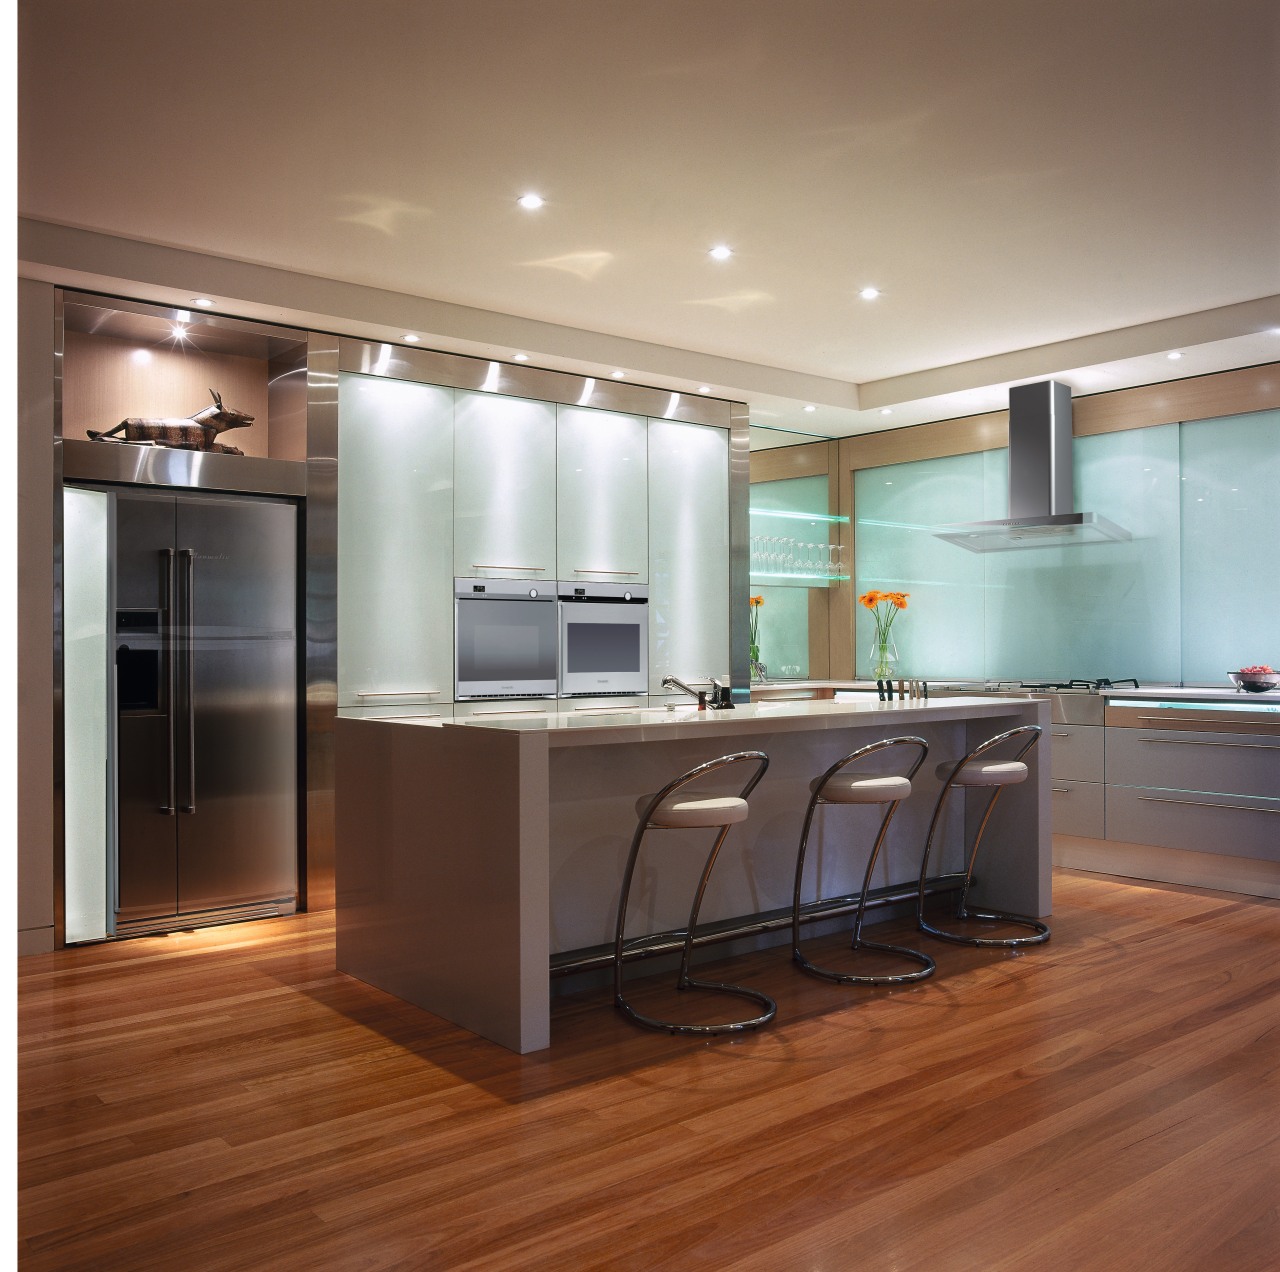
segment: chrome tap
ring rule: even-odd
[[[664,678],[662,682],[663,688],[669,689],[678,688],[696,700],[705,701],[705,690],[701,693],[693,689],[687,683],[672,675]]]

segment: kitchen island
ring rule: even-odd
[[[445,721],[423,717],[338,719],[336,741],[337,968],[520,1053],[549,1046],[552,958],[610,943],[622,871],[637,815],[636,801],[698,763],[741,749],[761,749],[771,757],[769,771],[751,796],[749,820],[733,828],[707,892],[701,919],[707,923],[780,911],[790,905],[796,848],[811,780],[844,755],[879,738],[914,733],[930,742],[930,755],[894,822],[873,883],[896,884],[914,880],[939,783],[933,770],[995,733],[1029,722],[1046,728],[1028,783],[1008,789],[988,830],[973,893],[974,904],[1039,916],[1050,913],[1049,703],[1025,698],[940,698],[886,702],[860,695],[857,701],[769,701],[722,711],[652,709]],[[649,837],[628,934],[676,929],[685,921],[707,831],[675,831]],[[831,809],[811,841],[810,853],[825,896],[857,890],[875,826],[855,819],[875,810]],[[962,816],[959,811],[946,825],[938,873],[962,869]]]

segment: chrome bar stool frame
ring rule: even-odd
[[[1040,944],[1049,941],[1051,933],[1048,926],[1036,918],[994,911],[969,910],[966,901],[980,844],[994,808],[1004,787],[1025,780],[1028,768],[1021,761],[1039,741],[1042,731],[1039,725],[1023,725],[993,737],[974,748],[949,770],[938,798],[926,840],[917,895],[917,925],[920,930],[936,938],[954,943],[982,947],[1011,948]],[[934,840],[949,795],[956,785],[972,789],[990,786],[991,792],[971,847],[954,918],[957,922],[973,920],[1005,923],[1031,929],[1031,935],[1010,937],[976,937],[948,931],[928,922],[924,917],[925,887]],[[984,755],[1019,738],[1023,739],[1007,763],[1013,775],[1002,781],[964,783],[963,770]]]
[[[763,992],[736,985],[693,979],[688,972],[697,921],[707,883],[731,825],[745,815],[739,807],[733,820],[722,823],[709,820],[700,824],[720,827],[703,868],[690,909],[676,990],[698,989],[743,998],[755,1003],[763,1010],[753,1018],[715,1024],[678,1023],[660,1020],[637,1012],[623,996],[624,929],[630,890],[642,840],[647,830],[691,828],[700,823],[686,822],[684,826],[667,824],[651,820],[678,790],[712,773],[735,764],[754,763],[757,767],[733,803],[744,802],[766,772],[769,756],[760,751],[743,751],[724,756],[693,768],[663,787],[643,808],[632,842],[621,889],[614,944],[614,1002],[617,1010],[638,1025],[670,1033],[708,1036],[743,1032],[766,1024],[776,1017],[777,1003]]]
[[[837,983],[860,985],[891,985],[915,982],[931,976],[936,969],[934,960],[922,952],[906,947],[864,940],[861,934],[868,894],[874,869],[890,824],[900,802],[910,794],[910,783],[928,755],[928,743],[921,737],[904,736],[870,743],[838,761],[813,783],[798,850],[792,912],[792,957],[808,973]],[[802,952],[800,946],[800,919],[802,883],[808,840],[816,808],[820,805],[870,804],[888,804],[867,861],[854,923],[851,948],[876,950],[904,957],[922,966],[909,972],[877,974],[842,973],[813,964]],[[902,746],[915,746],[920,752],[906,773],[895,784],[899,793],[886,799],[864,798],[854,800],[823,797],[830,783],[849,766],[874,754]],[[901,791],[901,782],[906,784],[907,790]],[[873,787],[867,794],[876,794]]]

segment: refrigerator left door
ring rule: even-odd
[[[180,498],[177,502],[176,558],[177,626],[176,696],[181,704],[175,750],[178,837],[177,880],[178,913],[296,900],[298,843],[298,671],[296,634],[297,520],[295,507],[285,502],[250,498]]]
[[[115,496],[116,518],[114,645],[117,715],[118,892],[117,921],[124,923],[174,914],[177,900],[177,853],[175,799],[176,774],[171,745],[177,726],[172,692],[174,665],[170,637],[174,623],[174,501],[171,495],[121,493]]]

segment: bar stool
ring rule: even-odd
[[[928,743],[920,737],[906,736],[870,743],[840,760],[811,783],[811,791],[798,850],[792,913],[792,955],[801,968],[814,975],[842,984],[889,985],[923,980],[935,972],[935,963],[928,955],[910,948],[865,940],[861,933],[871,879],[887,830],[900,802],[911,794],[911,781],[927,755]],[[896,954],[920,964],[917,969],[902,973],[868,974],[843,973],[815,965],[800,950],[801,892],[807,843],[816,807],[831,804],[853,805],[880,804],[887,806],[868,858],[853,927],[852,950],[869,949]],[[901,746],[919,750],[905,774],[857,776],[846,771],[849,767],[873,755]]]
[[[949,762],[938,766],[937,775],[944,780],[927,836],[917,895],[917,925],[923,932],[942,940],[981,947],[1016,947],[1045,943],[1051,935],[1048,926],[1034,918],[1000,912],[967,909],[966,902],[979,847],[993,809],[1004,787],[1024,781],[1029,773],[1023,757],[1039,742],[1041,726],[1025,725],[1000,734],[982,743],[953,765]],[[948,796],[955,787],[990,789],[990,794],[969,853],[955,919],[1000,922],[1032,929],[1032,935],[997,938],[971,936],[942,929],[926,921],[924,914],[925,888],[934,839]],[[982,758],[1005,744],[1016,744],[1012,759],[994,760]]]
[[[688,972],[697,921],[708,879],[731,825],[745,820],[748,813],[747,797],[763,776],[769,762],[766,754],[759,751],[745,751],[726,755],[695,767],[666,785],[655,795],[637,801],[638,821],[624,875],[617,917],[613,964],[615,1006],[629,1019],[642,1026],[677,1034],[716,1035],[750,1030],[770,1022],[776,1016],[777,1003],[765,993],[739,986],[693,979]],[[626,911],[635,867],[643,837],[648,830],[699,828],[719,828],[705,863],[691,906],[676,989],[697,989],[745,998],[763,1009],[751,1018],[716,1024],[685,1024],[661,1020],[638,1013],[624,998],[622,973]],[[683,788],[716,771],[743,764],[754,765],[754,771],[738,796],[699,798],[679,794]]]

